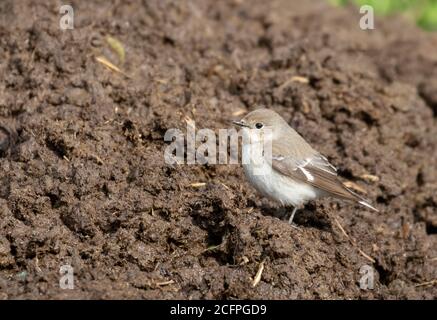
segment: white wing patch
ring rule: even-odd
[[[299,167],[299,168],[305,176],[306,177],[308,181],[314,181],[314,178],[309,171],[308,171],[303,167]]]
[[[272,158],[273,160],[282,161],[286,158],[282,156],[272,156]]]
[[[333,175],[337,175],[337,169],[329,162],[327,158],[320,154],[318,154],[311,158],[306,160],[309,160],[309,164],[325,172]]]
[[[299,170],[303,173],[307,180],[307,181],[314,182],[315,178],[311,172],[311,167],[316,168],[325,172],[332,175],[337,176],[337,170],[327,159],[327,158],[320,154],[317,154],[312,157],[309,157],[295,162],[295,167],[291,170],[295,171]],[[274,157],[273,156],[273,160],[282,161],[289,159],[278,154],[278,156]]]
[[[326,166],[330,167],[334,172],[337,172],[336,166],[335,168],[328,160],[325,156],[321,155],[319,156],[324,160],[323,164]]]

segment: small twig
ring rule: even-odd
[[[176,282],[173,280],[168,280],[170,281],[166,281],[157,283],[156,284],[158,287],[170,285]]]
[[[419,287],[424,286],[433,285],[437,284],[437,279],[433,279],[433,280],[421,283],[415,285],[415,287]]]
[[[249,260],[246,256],[244,256],[240,259],[243,260],[238,264],[241,266],[246,264],[250,261]]]
[[[261,279],[262,273],[264,269],[264,259],[259,265],[259,267],[254,279],[252,283],[252,287],[256,287],[260,281]]]
[[[349,236],[341,225],[337,218],[333,215],[333,217],[337,225],[341,231],[355,248],[357,248],[357,249],[361,255],[373,263],[377,262],[374,259],[361,250],[356,243],[356,241]]]
[[[96,159],[97,164],[101,164],[100,165],[104,163],[102,159],[97,155],[93,154],[90,154],[90,158],[94,159],[95,161]]]
[[[42,272],[42,271],[40,267],[39,266],[39,260],[37,256],[35,259],[35,268],[39,274],[40,273]]]
[[[202,187],[206,185],[206,183],[202,182],[198,182],[194,183],[191,183],[190,186],[195,188]]]
[[[286,81],[281,85],[279,87],[280,90],[284,89],[286,87],[291,84],[291,83],[296,82],[304,84],[308,84],[309,83],[309,79],[305,77],[299,76],[294,76],[292,77]]]
[[[231,188],[224,184],[225,183],[220,182],[221,185],[228,190],[233,190]]]
[[[377,176],[368,174],[364,174],[359,177],[369,182],[377,182],[381,179]]]

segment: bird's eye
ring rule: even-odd
[[[258,130],[259,129],[263,128],[263,123],[258,122],[258,123],[255,124],[255,126]]]

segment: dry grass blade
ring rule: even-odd
[[[217,245],[214,245],[210,246],[204,250],[204,252],[213,251],[216,249],[220,248],[221,246],[221,244]]]
[[[105,66],[111,70],[121,74],[127,77],[128,78],[130,78],[126,73],[109,61],[106,57],[102,56],[98,56],[94,59]]]

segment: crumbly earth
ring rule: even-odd
[[[437,299],[437,168],[437,35],[422,31],[401,17],[377,20],[375,30],[360,30],[358,8],[333,8],[325,1],[258,0],[148,1],[73,1],[75,30],[59,30],[59,1],[2,0],[0,10],[0,299],[80,298],[99,299]],[[171,128],[186,130],[188,119],[194,120],[197,128],[230,128],[228,119],[236,119],[260,105],[276,110],[316,148],[326,155],[352,187],[370,200],[382,211],[378,214],[353,204],[327,198],[307,205],[295,218],[299,231],[280,218],[281,209],[261,197],[247,183],[239,165],[169,165],[164,162],[164,133]],[[61,265],[74,267],[74,290],[59,288]],[[360,289],[360,277],[374,271],[374,289]],[[107,35],[119,40],[125,51],[125,60],[108,44]],[[95,59],[104,56],[126,74],[113,71]],[[261,264],[264,268],[258,285],[252,285]]]

